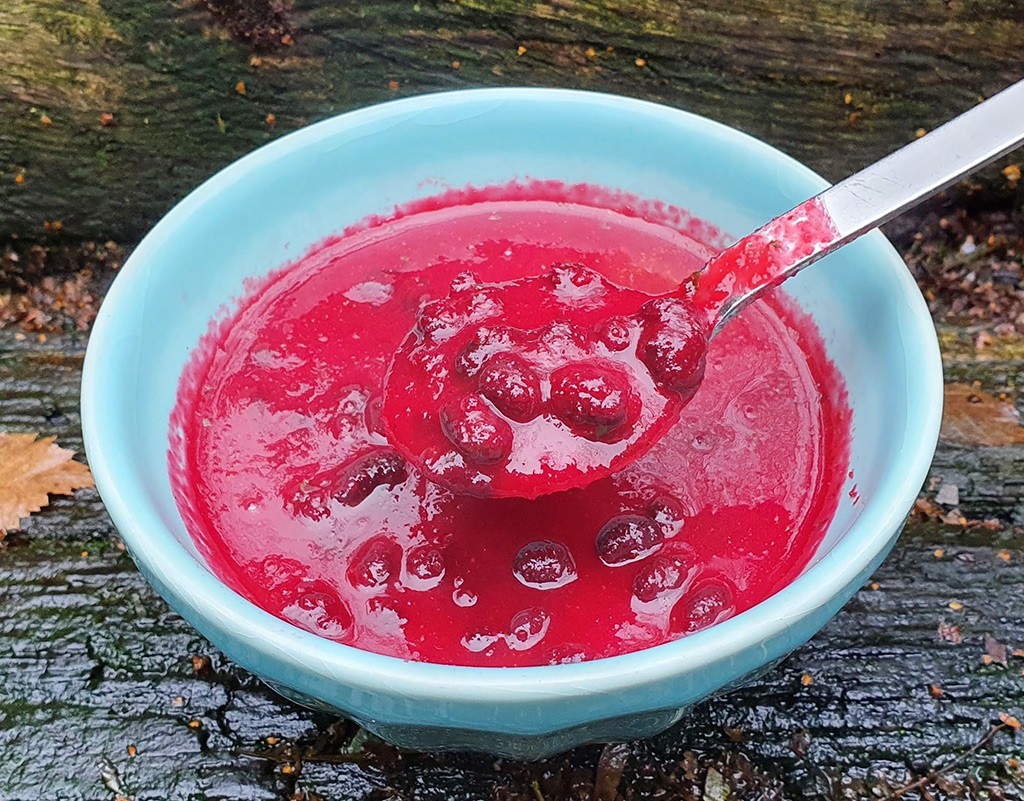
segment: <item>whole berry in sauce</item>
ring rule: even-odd
[[[603,526],[597,536],[596,543],[597,554],[605,566],[618,567],[638,561],[655,552],[661,545],[664,539],[664,535],[660,526],[648,517],[632,514],[624,514],[611,519]]]
[[[405,481],[409,477],[405,461],[397,451],[389,447],[376,449],[357,458],[343,468],[339,475],[334,494],[335,499],[347,506],[356,506],[367,498],[377,487],[386,486],[390,488]]]
[[[564,544],[546,540],[532,542],[522,547],[516,555],[513,566],[513,573],[523,585],[537,589],[551,589],[563,586],[575,580],[578,576],[575,562],[569,550]]]
[[[566,365],[555,370],[551,375],[550,409],[553,413],[572,428],[577,435],[596,440],[605,439],[628,421],[631,408],[635,403],[634,394],[629,377],[613,367],[597,360]]]

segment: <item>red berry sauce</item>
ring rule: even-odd
[[[679,211],[593,187],[533,183],[445,193],[352,228],[251,288],[231,315],[210,326],[183,375],[171,426],[170,470],[175,496],[189,530],[212,570],[237,592],[284,620],[328,638],[379,653],[437,663],[490,666],[539,665],[599,658],[649,647],[711,626],[765,599],[795,578],[812,557],[834,512],[848,469],[850,418],[841,377],[827,359],[814,324],[780,294],[748,307],[710,343],[699,388],[642,456],[584,487],[527,499],[475,497],[429,479],[388,440],[382,412],[385,371],[408,333],[455,284],[471,296],[479,281],[531,288],[539,281],[567,281],[566,292],[596,285],[617,309],[620,300],[640,315],[638,324],[588,316],[586,301],[566,304],[566,330],[506,347],[522,328],[499,312],[457,329],[475,340],[480,326],[502,330],[477,353],[470,341],[453,343],[452,395],[437,396],[438,433],[482,474],[518,453],[517,428],[552,419],[598,449],[615,448],[638,430],[636,361],[647,365],[645,392],[660,397],[651,358],[666,382],[690,368],[687,353],[671,346],[657,328],[678,323],[674,309],[648,303],[698,269],[722,243],[716,231]],[[445,310],[426,326],[435,331],[467,312]],[[558,364],[559,347],[575,357]]]

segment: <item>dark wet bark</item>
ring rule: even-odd
[[[679,798],[702,798],[722,780],[736,799],[811,798],[868,797],[869,786],[897,787],[967,751],[1004,712],[1024,718],[1024,660],[1011,652],[1024,646],[1024,543],[1019,532],[912,523],[879,573],[821,634],[753,686],[700,705],[677,727],[657,739],[604,754],[594,746],[534,766],[465,755],[402,755],[371,741],[345,753],[354,728],[289,704],[219,655],[149,589],[117,542],[95,491],[82,491],[33,516],[0,553],[0,790],[0,799],[110,799],[118,792],[128,798],[286,799],[299,788],[322,798],[537,798],[533,785],[550,801],[566,798],[650,797],[659,787]],[[83,342],[63,337],[17,340],[9,330],[0,334],[0,429],[54,433],[68,448],[81,446],[77,404]],[[1018,446],[979,451],[941,445],[935,473],[973,476],[960,485],[961,505],[985,517],[1008,516],[1022,495],[1016,487],[1024,451]],[[948,797],[972,797],[963,777],[994,783],[1011,799],[1024,792],[1024,778],[1006,765],[1021,747],[1005,729],[953,771]],[[986,634],[1009,647],[1008,664],[985,664]],[[290,771],[297,753],[305,758],[299,774]],[[271,760],[254,758],[241,752],[267,752]]]

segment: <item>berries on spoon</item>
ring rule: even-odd
[[[479,383],[480,393],[492,403],[497,411],[511,420],[520,423],[529,422],[537,415],[541,401],[540,379],[534,369],[520,357],[510,352],[503,352],[487,360],[483,365],[479,375]]]
[[[695,345],[682,342],[684,305],[659,311],[648,294],[614,285],[582,264],[558,264],[542,275],[485,286],[474,277],[457,279],[448,296],[425,305],[415,330],[407,337],[392,360],[385,383],[381,421],[386,437],[405,459],[424,471],[428,478],[455,491],[487,497],[533,497],[585,485],[609,475],[645,452],[676,420],[685,399],[675,388],[684,384],[681,374]],[[694,321],[690,338],[697,343],[705,326]],[[650,353],[659,374],[645,363],[641,343]],[[658,383],[662,374],[673,386]]]
[[[689,300],[679,297],[667,297],[650,301],[641,309],[642,331],[637,351],[638,355],[659,384],[679,393],[687,399],[695,393],[703,377],[710,332],[701,314]]]

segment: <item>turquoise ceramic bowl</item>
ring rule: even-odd
[[[846,378],[853,416],[852,466],[861,502],[854,504],[846,493],[814,562],[789,587],[748,611],[696,635],[636,653],[586,663],[547,667],[484,669],[405,662],[321,639],[273,617],[227,588],[207,569],[190,540],[173,499],[167,469],[168,422],[180,373],[211,318],[241,294],[246,280],[264,274],[350,223],[447,186],[482,185],[526,177],[595,183],[678,205],[737,237],[827,186],[825,181],[782,153],[735,130],[675,109],[615,96],[546,89],[493,89],[415,97],[345,114],[281,138],[230,166],[194,191],[155,227],[128,260],[103,304],[89,343],[83,381],[82,410],[88,456],[102,497],[139,568],[169,604],[226,654],[289,697],[345,713],[389,741],[417,748],[467,748],[533,758],[585,742],[651,736],[679,719],[686,707],[778,660],[816,633],[858,589],[891,548],[926,474],[938,435],[942,393],[940,356],[928,311],[901,259],[880,233],[867,236],[786,284],[792,295],[817,320],[832,358]]]

